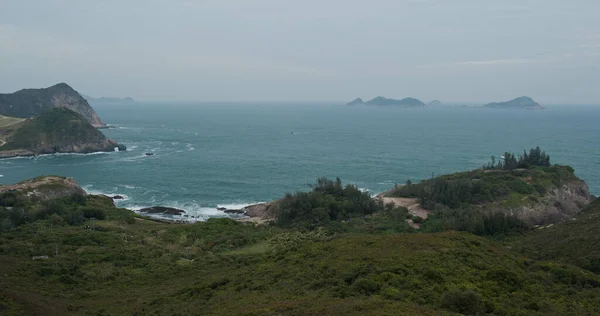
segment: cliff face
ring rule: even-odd
[[[592,199],[587,184],[583,181],[571,181],[551,190],[543,197],[536,201],[517,208],[502,210],[509,214],[515,215],[524,221],[534,225],[544,225],[558,222],[562,220],[567,219],[575,215],[591,203]]]
[[[80,114],[91,124],[95,127],[103,127],[105,125],[87,101],[76,91],[64,82],[51,87],[42,89],[24,89],[11,94],[0,94],[0,114],[2,115],[23,118],[28,118],[36,116],[52,108],[66,108]]]
[[[81,115],[66,108],[56,108],[45,112],[31,120],[28,120],[8,137],[4,145],[0,146],[0,158],[19,156],[30,156],[43,154],[64,153],[75,153],[108,152],[113,151],[117,148],[124,151],[125,146],[121,145],[114,141],[106,138],[100,131],[95,128]]]

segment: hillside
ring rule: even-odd
[[[579,214],[570,219],[557,224],[540,227],[536,230],[527,234],[521,238],[517,238],[511,245],[515,250],[538,260],[551,260],[576,265],[600,275],[600,200],[597,199],[587,207]]]
[[[431,210],[460,210],[468,213],[468,210],[489,213],[501,212],[515,217],[531,225],[553,223],[570,217],[583,209],[590,202],[591,197],[586,183],[575,176],[573,169],[567,166],[560,166],[556,165],[548,167],[533,167],[529,169],[499,170],[476,170],[441,176],[414,184],[409,184],[395,188],[385,195],[392,197],[418,198],[424,208]]]
[[[52,200],[10,200],[0,192],[0,286],[0,310],[5,315],[89,315],[197,315],[568,315],[591,315],[600,313],[600,276],[570,265],[527,258],[490,239],[459,232],[446,232],[431,234],[401,234],[384,231],[337,233],[321,228],[310,231],[237,222],[229,219],[212,219],[206,222],[184,225],[161,223],[139,217],[130,211],[116,208],[108,197],[71,193]],[[46,178],[23,182],[23,189],[12,187],[10,193],[22,193]],[[321,181],[323,185],[317,192],[340,189],[337,185]],[[72,182],[65,182],[66,189],[71,188]],[[54,186],[63,187],[59,180]]]
[[[496,102],[488,103],[482,107],[489,108],[494,108],[517,109],[523,109],[538,110],[545,109],[543,106],[536,102],[530,97],[523,96],[523,97],[516,98],[512,100],[504,102]]]
[[[11,94],[0,94],[0,115],[2,115],[19,118],[30,118],[38,115],[52,108],[67,108],[80,114],[91,124],[96,127],[104,127],[105,125],[96,113],[84,98],[75,90],[65,83],[61,83],[47,88],[39,89],[24,89]]]
[[[365,102],[360,98],[358,98],[346,104],[349,105],[362,105],[360,104],[379,106],[388,106],[409,107],[422,107],[427,105],[421,101],[417,99],[411,98],[405,98],[400,100],[391,99],[379,96],[369,101]]]
[[[87,153],[103,151],[107,152],[114,151],[116,147],[123,151],[125,147],[112,140],[108,139],[82,116],[66,108],[54,108],[43,113],[35,118],[24,121],[15,130],[11,129],[7,132],[0,131],[0,135],[5,138],[4,143],[0,148],[0,157],[28,156],[57,153]]]

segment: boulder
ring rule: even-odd
[[[181,215],[186,212],[182,210],[174,208],[168,207],[157,206],[153,207],[145,208],[138,210],[138,212],[152,214],[156,214],[175,215]]]

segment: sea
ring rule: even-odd
[[[593,194],[600,195],[600,106],[551,106],[542,111],[490,109],[445,106],[418,108],[369,107],[350,107],[332,103],[247,102],[243,103],[149,103],[99,105],[93,106],[103,120],[116,128],[101,130],[109,137],[128,146],[128,151],[106,153],[45,155],[34,158],[14,158],[0,160],[0,183],[7,184],[42,175],[59,175],[72,177],[88,192],[94,194],[121,195],[125,199],[117,201],[118,206],[136,210],[152,206],[168,206],[185,210],[195,220],[229,216],[216,207],[235,209],[251,204],[274,200],[289,192],[310,190],[310,184],[320,177],[337,178],[375,195],[409,179],[414,182],[437,175],[479,168],[490,161],[492,155],[499,157],[506,151],[519,152],[538,145],[549,154],[553,163],[573,166],[578,176],[587,182]]]

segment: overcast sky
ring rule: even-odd
[[[130,96],[142,100],[171,100],[236,101],[240,100],[339,101],[362,97],[366,99],[381,95],[394,98],[413,97],[429,100],[481,102],[503,100],[526,94],[544,103],[600,103],[600,0],[305,0],[299,1],[265,0],[0,0],[0,92],[12,92],[25,87],[43,87],[65,81],[81,93],[93,96]]]

